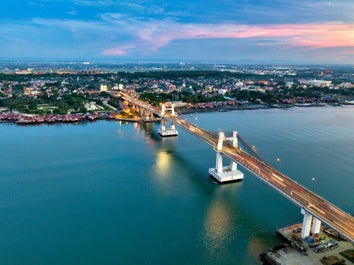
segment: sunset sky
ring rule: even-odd
[[[41,59],[125,61],[152,60],[190,61],[244,63],[261,63],[354,64],[354,0],[269,0],[265,1],[255,0],[220,0],[216,1],[206,0],[137,0],[133,1],[99,0],[1,0],[0,13],[0,59]]]

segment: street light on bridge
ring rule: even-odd
[[[279,164],[279,170],[281,170],[281,160],[278,156],[278,158],[276,158],[276,160]]]
[[[315,184],[317,179],[314,177],[312,178],[313,184],[313,191],[315,191]]]

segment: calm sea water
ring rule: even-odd
[[[208,175],[208,168],[215,166],[215,154],[211,147],[181,130],[178,138],[161,139],[157,134],[158,124],[121,124],[117,122],[101,121],[76,125],[63,124],[20,127],[12,124],[0,124],[0,264],[8,265],[77,264],[235,264],[245,265],[259,264],[258,255],[281,241],[275,234],[275,228],[302,221],[301,211],[271,188],[247,172],[243,181],[226,185],[216,184]],[[353,191],[354,187],[354,106],[341,107],[303,108],[219,112],[185,115],[187,119],[211,131],[222,130],[228,132],[236,129],[270,163],[303,185],[315,191],[349,213],[354,213]]]

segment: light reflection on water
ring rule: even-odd
[[[156,165],[156,173],[158,176],[159,177],[167,177],[171,166],[171,160],[173,159],[171,155],[172,154],[170,154],[166,152],[161,152],[161,151],[157,153],[156,162],[155,167]]]
[[[229,208],[227,206],[222,200],[215,198],[210,204],[205,217],[204,224],[204,232],[205,230],[204,238],[204,242],[206,247],[209,251],[210,255],[215,255],[222,250],[226,240],[233,235],[233,226],[234,220]]]

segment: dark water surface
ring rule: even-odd
[[[280,242],[275,233],[275,228],[302,221],[300,209],[262,182],[244,170],[245,177],[244,181],[225,185],[217,185],[208,175],[208,167],[215,167],[215,154],[211,147],[181,130],[178,138],[161,139],[157,134],[158,124],[121,124],[117,122],[101,121],[95,123],[43,125],[23,127],[4,123],[0,124],[0,264],[8,265],[77,264],[234,264],[248,265],[259,264],[258,255]],[[210,131],[237,131],[260,152],[267,161],[303,185],[315,191],[347,212],[354,213],[354,106],[341,107],[301,108],[220,112],[186,115],[187,119]]]

